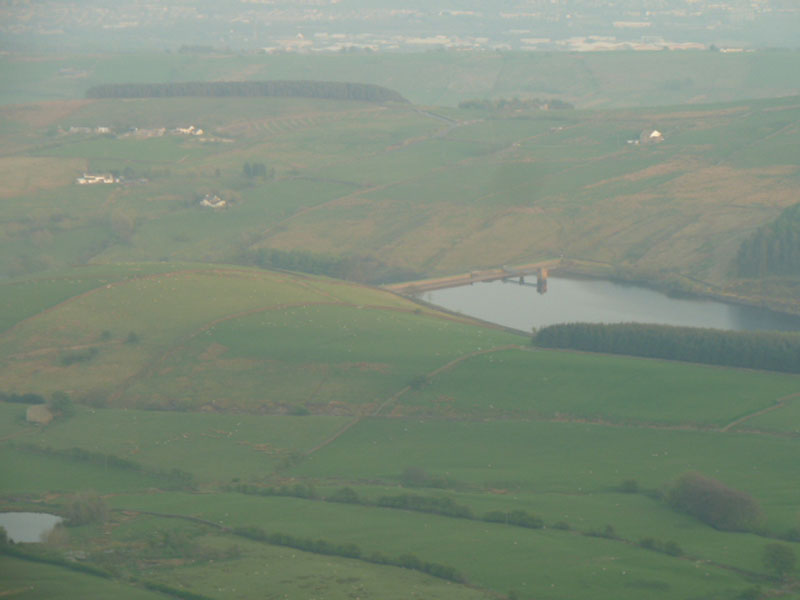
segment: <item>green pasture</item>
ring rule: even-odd
[[[535,493],[498,489],[485,493],[465,491],[461,492],[427,489],[409,489],[385,488],[375,495],[396,495],[400,493],[416,493],[428,496],[452,498],[456,503],[469,506],[475,515],[480,516],[490,511],[508,512],[522,510],[543,518],[546,528],[553,529],[556,523],[566,523],[575,534],[602,532],[609,524],[618,536],[626,541],[636,543],[645,538],[652,538],[662,542],[675,541],[688,557],[709,560],[747,570],[760,571],[761,548],[769,541],[752,534],[718,531],[688,516],[674,512],[662,501],[641,493],[622,493],[615,491],[602,491],[586,493]],[[512,525],[508,525],[510,536],[518,529]]]
[[[214,482],[224,484],[235,478],[258,480],[269,477],[275,469],[329,437],[348,422],[346,418],[313,416],[303,417],[197,413],[108,409],[91,409],[80,407],[76,415],[43,428],[24,423],[25,405],[0,404],[0,414],[5,422],[0,430],[0,435],[17,442],[64,450],[76,447],[96,453],[111,455],[131,461],[151,470],[168,470],[176,468],[192,473],[199,483]],[[87,489],[104,490],[103,468],[89,467],[66,459],[32,456],[24,450],[11,450],[13,457],[25,456],[28,461],[39,459],[46,464],[68,463],[70,468],[95,472],[98,478]],[[128,477],[124,470],[108,469],[107,473],[114,477]],[[15,489],[14,478],[6,478],[5,485]],[[91,439],[87,439],[85,431],[93,431]]]
[[[133,169],[139,176],[154,168],[150,182],[131,186],[63,186],[17,194],[3,203],[7,220],[0,224],[0,270],[10,276],[74,264],[144,260],[240,261],[256,248],[300,249],[328,255],[369,254],[389,265],[430,273],[446,273],[558,255],[602,261],[655,271],[675,270],[721,284],[731,280],[730,265],[742,238],[794,200],[796,98],[649,109],[501,112],[450,110],[457,123],[449,123],[407,106],[382,106],[306,100],[293,107],[283,99],[175,98],[93,103],[80,107],[38,107],[25,129],[31,154],[87,160],[91,169]],[[186,117],[226,141],[207,143],[171,136],[145,140],[49,135],[32,121],[45,120],[48,109],[65,124],[162,123],[177,119],[185,102]],[[651,126],[663,130],[667,140],[659,145],[626,144]],[[273,179],[244,178],[242,165],[255,161],[274,169]],[[224,211],[198,207],[197,198],[216,192],[230,203]],[[32,158],[22,181],[34,181],[45,169]],[[18,119],[18,109],[7,108],[5,113]]]
[[[166,356],[148,376],[133,383],[122,398],[122,402],[131,404],[177,402],[193,408],[203,405],[275,411],[299,406],[325,414],[347,414],[375,408],[411,382],[455,358],[482,348],[519,342],[519,337],[488,329],[482,329],[429,316],[375,307],[331,306],[335,299],[322,298],[323,304],[265,311],[219,323]]]
[[[241,552],[240,558],[178,567],[162,567],[149,569],[146,573],[148,579],[206,594],[213,588],[215,598],[226,600],[263,597],[265,591],[279,598],[304,598],[317,597],[329,600],[346,600],[375,597],[390,600],[422,599],[427,600],[484,600],[492,596],[488,593],[401,568],[377,565],[330,556],[322,556],[287,548],[266,545],[235,538],[209,535],[199,541],[211,547],[227,548],[234,542]]]
[[[520,115],[512,114],[508,119],[503,112],[498,114],[488,111],[465,110],[453,112],[452,116],[463,122],[476,121],[466,126],[457,127],[448,132],[447,139],[478,144],[497,149],[503,148],[517,142],[538,146],[541,138],[548,139],[553,132],[580,122],[581,112],[570,111],[556,112],[526,111]]]
[[[84,141],[68,142],[47,149],[41,153],[47,156],[61,156],[73,158],[128,160],[144,164],[151,163],[160,167],[164,165],[186,159],[199,157],[209,152],[194,140],[188,141],[178,136],[166,136],[144,139],[136,139],[128,138],[116,139],[102,137]]]
[[[474,357],[435,377],[424,389],[408,393],[400,400],[401,410],[411,414],[488,416],[497,417],[567,418],[610,421],[620,423],[635,422],[653,424],[692,425],[700,427],[721,427],[737,419],[773,405],[781,398],[800,391],[800,377],[650,360],[541,351],[508,351]]]
[[[108,493],[148,489],[166,485],[167,480],[151,473],[108,467],[98,464],[80,462],[59,456],[48,456],[20,447],[13,447],[5,443],[0,446],[0,490],[4,495],[15,494],[45,494],[49,493],[95,491],[99,493]],[[13,440],[21,445],[36,442],[36,433],[17,437]],[[87,436],[84,430],[82,437]]]
[[[0,584],[0,594],[22,600],[49,600],[53,598],[62,598],[66,600],[105,600],[111,597],[120,600],[163,600],[168,597],[160,593],[143,589],[130,584],[101,578],[73,571],[62,567],[34,562],[0,554],[0,570],[3,574]]]
[[[736,429],[743,430],[760,430],[790,435],[797,438],[800,433],[800,396],[794,395],[795,396],[783,398],[783,406],[774,410],[758,415],[756,415],[738,425]]]
[[[404,470],[410,467],[423,468],[432,475],[475,489],[497,488],[542,493],[590,493],[609,489],[627,479],[636,479],[645,489],[659,489],[685,471],[698,471],[754,496],[763,506],[768,528],[781,532],[796,525],[798,496],[794,482],[798,476],[797,441],[780,437],[684,430],[609,426],[583,423],[533,422],[505,420],[481,422],[407,418],[403,419],[370,419],[360,422],[331,444],[310,456],[291,472],[300,476],[324,479],[399,481]]]
[[[544,528],[557,529],[565,524],[565,529],[579,535],[601,532],[610,525],[618,537],[626,542],[635,543],[650,537],[661,542],[674,541],[680,546],[686,556],[714,561],[741,569],[759,570],[762,546],[770,540],[750,533],[729,532],[716,530],[689,516],[674,511],[658,496],[662,489],[639,487],[633,492],[619,491],[624,479],[607,488],[596,491],[576,493],[566,492],[541,492],[508,488],[492,488],[485,490],[430,488],[369,483],[358,481],[341,481],[338,485],[311,483],[318,497],[326,499],[345,486],[355,491],[364,502],[375,504],[381,497],[390,496],[409,495],[451,500],[458,505],[469,507],[477,520],[489,512],[509,513],[520,510],[543,519]],[[396,519],[402,519],[403,510],[384,508],[397,513]],[[507,525],[510,535],[519,529],[513,525]],[[800,513],[794,523],[800,524]],[[784,530],[779,529],[774,533],[783,534]]]
[[[353,191],[355,187],[345,184],[298,180],[282,180],[263,183],[239,192],[239,196],[228,210],[217,211],[184,201],[177,207],[169,207],[160,215],[157,207],[143,205],[137,214],[138,218],[127,244],[115,244],[93,259],[100,262],[117,262],[121,260],[176,260],[235,261],[248,246],[249,241],[259,239],[265,230],[299,211],[325,202]],[[212,189],[213,183],[206,182],[197,188]]]
[[[347,285],[324,278],[297,276],[255,269],[188,265],[171,273],[163,263],[152,267],[129,265],[112,277],[100,265],[87,271],[90,280],[68,279],[73,270],[58,278],[44,276],[9,283],[8,322],[17,324],[0,337],[1,365],[6,391],[51,393],[60,390],[101,405],[116,401],[142,407],[197,408],[201,406],[277,410],[299,403],[328,414],[348,413],[357,405],[376,405],[411,382],[454,358],[481,349],[520,342],[520,337],[465,324],[463,319],[442,318],[394,295],[363,286]],[[53,296],[43,295],[39,301],[27,305],[25,296],[40,280]],[[308,327],[315,328],[315,336],[307,336]]]
[[[337,165],[315,172],[318,176],[356,181],[367,186],[378,186],[401,181],[407,179],[415,179],[425,172],[438,170],[449,165],[457,164],[466,159],[475,159],[490,153],[493,148],[477,144],[436,139],[422,142],[403,148],[381,154],[347,165]]]
[[[699,571],[691,562],[662,555],[612,540],[579,536],[573,533],[554,530],[534,530],[409,512],[281,498],[256,498],[220,494],[203,497],[194,502],[195,515],[231,526],[257,525],[268,531],[277,531],[303,537],[319,538],[339,543],[355,543],[366,553],[381,552],[390,556],[413,553],[423,560],[450,565],[464,573],[470,582],[501,592],[516,590],[525,598],[572,598],[589,590],[599,598],[640,598],[642,590],[626,585],[626,581],[649,582],[648,592],[652,598],[670,598],[688,593],[705,594],[746,587],[746,583],[733,573],[708,565]],[[187,501],[181,494],[151,496],[117,496],[112,501],[118,507],[172,513],[180,511]]]
[[[0,283],[0,333],[24,319],[35,315],[73,297],[99,287],[125,279],[150,275],[176,269],[176,264],[150,263],[152,264],[118,264],[113,266],[95,265],[42,273],[34,277],[28,277]]]
[[[404,106],[395,106],[364,109],[341,114],[336,113],[326,114],[327,101],[316,100],[319,117],[311,113],[312,118],[319,118],[318,123],[312,120],[303,126],[262,134],[259,148],[278,159],[280,154],[297,157],[299,165],[316,171],[320,164],[353,162],[364,157],[369,157],[386,151],[403,150],[407,143],[424,140],[442,130],[445,125],[439,121]]]
[[[23,323],[0,339],[0,351],[3,357],[0,369],[10,389],[85,391],[92,388],[107,391],[134,374],[156,356],[173,345],[183,336],[195,334],[212,321],[247,311],[281,304],[314,301],[314,294],[292,283],[290,277],[251,269],[223,269],[216,271],[203,269],[129,280],[113,286],[101,288]],[[67,366],[61,361],[65,353],[94,348],[95,358]],[[136,343],[128,343],[128,336],[132,331],[136,336]]]

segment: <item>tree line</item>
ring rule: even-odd
[[[115,579],[114,574],[104,569],[88,564],[65,558],[52,552],[32,551],[28,545],[23,548],[4,539],[0,535],[0,553],[9,556],[22,560],[59,567],[83,574],[110,580]],[[207,596],[158,582],[134,578],[133,582],[147,589],[160,592],[182,600],[212,600]]]
[[[175,97],[299,97],[341,100],[349,100],[378,103],[389,102],[409,102],[397,92],[384,87],[371,84],[341,82],[299,81],[236,81],[204,82],[141,83],[106,84],[92,87],[86,91],[87,98],[103,99],[110,98],[152,98]]]
[[[376,258],[361,256],[339,256],[296,250],[287,251],[269,248],[262,248],[256,250],[248,251],[240,258],[240,262],[268,269],[280,269],[327,276],[361,283],[378,284],[417,279],[419,274],[411,270],[386,264]]]
[[[243,166],[242,174],[248,178],[261,177],[265,178],[274,176],[274,168],[269,168],[263,163],[254,162],[252,163],[246,162]]]
[[[27,452],[44,456],[57,458],[109,468],[138,472],[159,478],[164,479],[171,489],[191,489],[194,485],[194,478],[192,474],[179,468],[165,469],[152,469],[128,459],[111,454],[93,451],[77,447],[58,449],[47,446],[41,446],[33,444],[10,443],[11,447]]]
[[[568,102],[556,98],[552,99],[546,99],[532,98],[522,99],[516,97],[509,99],[504,98],[490,99],[470,99],[460,102],[458,106],[462,109],[476,109],[501,111],[506,110],[537,109],[552,109],[556,110],[569,109],[574,109],[574,105]]]
[[[251,526],[233,529],[234,534],[253,540],[270,544],[294,548],[300,550],[319,554],[337,556],[378,564],[395,566],[422,572],[432,576],[454,582],[461,583],[465,582],[465,578],[454,568],[449,566],[422,560],[412,554],[406,554],[396,557],[390,557],[379,552],[375,552],[369,555],[364,554],[358,545],[352,543],[336,544],[323,539],[303,538],[277,532],[269,533],[258,527]]]
[[[533,345],[549,348],[559,348],[666,359],[724,366],[751,368],[794,373],[800,373],[800,333],[723,331],[714,329],[631,323],[610,324],[571,323],[548,326],[537,331],[533,338]]]
[[[268,486],[260,486],[249,484],[239,484],[227,486],[226,490],[249,495],[264,496],[286,496],[304,499],[338,503],[352,504],[435,514],[448,517],[504,524],[535,529],[544,528],[544,522],[540,517],[519,509],[508,511],[490,511],[482,515],[476,515],[469,506],[460,504],[449,498],[425,496],[416,494],[402,494],[381,496],[374,501],[360,496],[356,491],[349,487],[340,488],[324,497],[320,496],[312,486],[300,483],[294,485]]]
[[[0,402],[4,402],[35,405],[45,404],[46,400],[42,395],[34,393],[27,393],[19,394],[0,391]]]
[[[742,242],[737,255],[737,262],[738,272],[741,277],[758,278],[771,275],[784,276],[800,276],[800,202],[784,210],[775,221],[760,228],[747,239]]]

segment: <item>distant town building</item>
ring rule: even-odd
[[[193,135],[198,136],[203,135],[204,131],[200,128],[196,128],[193,124],[188,127],[178,127],[172,130],[172,133],[186,135]]]
[[[110,184],[119,183],[120,180],[111,174],[90,174],[84,173],[83,176],[76,179],[76,183],[80,185],[105,184]]]
[[[641,134],[640,139],[640,143],[645,144],[659,143],[664,141],[664,136],[659,130],[655,129],[645,129]]]
[[[201,206],[217,209],[225,208],[227,206],[227,202],[218,196],[214,194],[207,194],[200,203]]]

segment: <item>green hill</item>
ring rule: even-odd
[[[83,574],[73,589],[101,596],[111,585],[124,586],[129,597],[148,597],[161,585],[215,599],[259,597],[265,589],[294,598],[308,597],[309,589],[329,599],[369,593],[400,598],[407,589],[427,598],[574,598],[590,590],[598,598],[722,598],[735,599],[755,586],[790,593],[791,584],[773,579],[760,561],[764,545],[797,529],[797,433],[783,427],[796,411],[800,380],[794,376],[650,360],[533,349],[526,337],[435,312],[378,289],[314,276],[219,265],[132,264],[84,267],[0,284],[5,320],[0,339],[0,378],[7,392],[37,392],[64,412],[46,427],[25,423],[25,404],[0,402],[0,507],[69,513],[72,494],[94,489],[111,509],[107,521],[65,528],[41,549],[23,548],[25,568],[0,590],[22,589],[40,573],[66,568],[60,564],[36,567],[31,558],[81,551],[84,562],[108,572],[111,580]],[[660,493],[686,471],[699,471],[751,496],[764,513],[756,531],[721,531],[671,509]]]
[[[0,110],[0,136],[13,153],[0,157],[0,171],[5,175],[3,221],[0,225],[0,274],[12,276],[74,264],[172,260],[296,266],[298,251],[310,264],[364,281],[381,282],[390,278],[442,274],[557,257],[591,262],[630,278],[655,280],[702,293],[730,293],[790,311],[797,297],[792,282],[772,286],[740,278],[736,261],[740,246],[759,227],[775,220],[784,208],[796,204],[798,98],[676,108],[601,111],[553,110],[425,110],[405,105],[383,106],[352,101],[267,98],[171,98],[90,101],[9,107]],[[114,184],[78,185],[75,179],[85,173],[118,173],[124,181]],[[632,143],[656,128],[665,138],[659,143]],[[203,135],[173,133],[175,127],[203,129]],[[220,199],[222,210],[201,205],[205,197]]]

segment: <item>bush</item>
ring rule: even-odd
[[[74,415],[75,411],[71,398],[63,392],[54,392],[51,398],[50,407],[63,418],[67,418]]]
[[[638,543],[639,546],[646,549],[664,553],[673,556],[678,557],[683,556],[684,552],[676,542],[672,541],[663,542],[649,537],[641,539]]]
[[[471,519],[473,517],[471,509],[465,505],[461,505],[448,498],[435,498],[422,496],[411,494],[403,494],[395,496],[384,496],[378,499],[377,505],[381,507],[401,509],[445,515],[450,517]]]
[[[495,510],[489,512],[484,515],[482,520],[489,522],[504,523],[511,525],[536,529],[543,528],[544,524],[542,519],[534,515],[528,513],[522,510],[504,511],[499,511]]]
[[[761,512],[758,503],[748,494],[731,488],[719,481],[692,471],[679,477],[670,487],[665,497],[672,508],[690,515],[717,529],[733,531],[752,531],[758,524]]]
[[[763,564],[769,571],[774,572],[777,576],[782,578],[795,569],[797,558],[794,549],[786,544],[776,543],[769,543],[764,548],[762,559]]]
[[[794,527],[788,530],[787,530],[785,534],[781,536],[784,540],[792,542],[800,542],[800,528]]]
[[[103,523],[108,517],[109,510],[105,501],[98,495],[92,492],[86,492],[73,495],[67,505],[65,513],[66,523],[71,526],[77,526],[96,523]]]
[[[70,366],[77,363],[90,361],[98,354],[99,350],[94,347],[82,350],[78,350],[65,352],[60,355],[59,361],[62,366]]]
[[[325,498],[327,501],[332,502],[354,504],[361,504],[362,500],[356,491],[349,487],[344,487],[337,490]]]

